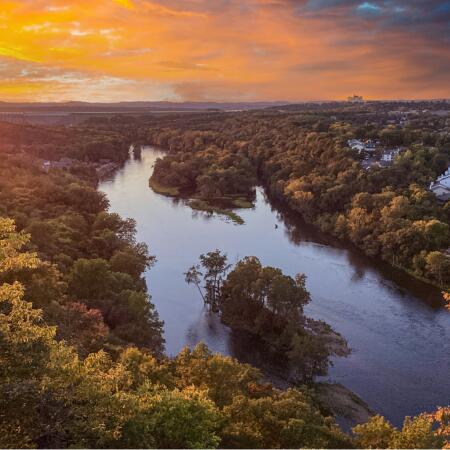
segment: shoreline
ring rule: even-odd
[[[431,280],[416,274],[408,268],[399,265],[395,265],[388,261],[381,258],[367,255],[361,248],[349,241],[340,238],[328,232],[321,230],[319,226],[312,222],[307,221],[302,214],[291,207],[286,200],[275,195],[269,191],[269,187],[264,183],[260,184],[269,199],[272,202],[278,203],[279,207],[284,208],[289,214],[294,215],[300,220],[320,234],[340,244],[345,248],[349,248],[353,251],[357,252],[363,257],[375,263],[381,264],[386,267],[394,269],[415,280],[434,288],[440,292],[440,306],[445,307],[445,303],[442,297],[442,292],[447,288],[438,286],[439,285]]]
[[[346,240],[341,239],[334,235],[321,230],[317,225],[306,220],[300,212],[294,210],[285,199],[279,198],[270,192],[270,188],[263,179],[260,179],[260,185],[266,194],[272,201],[275,196],[275,201],[281,204],[287,211],[300,217],[303,222],[312,227],[318,232],[341,243],[342,245],[347,246],[358,252],[359,254],[372,261],[377,262],[400,271],[406,275],[441,292],[439,306],[445,309],[445,302],[442,296],[442,292],[446,290],[433,281],[416,274],[408,268],[393,264],[379,257],[368,256],[363,250],[354,244]],[[181,199],[185,198],[181,194],[178,188],[172,188],[163,186],[153,180],[151,175],[149,181],[150,187],[158,194]],[[208,213],[216,212],[221,215],[219,211],[213,211],[213,206],[209,205],[208,209],[196,208],[192,208],[198,210],[202,210]],[[204,201],[204,200],[193,197],[191,198],[186,198],[190,201]],[[234,209],[246,208],[245,207],[233,207],[229,210],[232,215]],[[162,149],[166,153],[170,153],[170,150]],[[149,144],[148,147],[156,147],[152,144]],[[223,215],[229,216],[228,212]]]
[[[420,283],[411,283],[412,291],[408,291],[410,280],[416,280],[404,271],[396,273],[392,271],[393,276],[391,277],[385,263],[374,258],[370,258],[365,255],[358,249],[353,246],[345,245],[345,241],[339,240],[329,234],[320,231],[318,227],[308,224],[301,220],[301,215],[290,208],[283,208],[280,202],[273,198],[268,197],[264,191],[263,186],[257,185],[257,193],[258,203],[254,206],[258,209],[258,205],[268,204],[269,209],[273,199],[272,209],[277,218],[273,220],[279,221],[280,232],[292,234],[290,239],[295,246],[297,229],[302,235],[301,240],[312,241],[316,242],[320,245],[335,247],[340,251],[351,252],[355,252],[353,264],[368,264],[378,271],[378,277],[384,277],[387,275],[387,281],[396,282],[399,275],[400,276],[396,290],[402,290],[403,293],[416,291],[414,295],[418,295],[423,302],[424,306],[427,306],[426,296],[422,295],[424,290]],[[280,388],[285,389],[289,387],[286,380],[281,379],[280,374],[268,367],[264,370],[250,354],[250,358],[243,354],[244,350],[241,345],[236,353],[231,347],[230,351],[234,357],[239,358],[240,361],[248,363],[260,368],[263,373],[265,378],[269,381],[274,377],[279,380],[273,383]],[[334,410],[340,423],[348,422],[348,418],[355,417],[356,412],[352,412],[353,408],[358,408],[359,401],[354,405],[351,396],[348,400],[352,406],[349,406],[350,411],[346,411],[344,407],[337,406]],[[370,406],[377,405],[377,400],[372,398],[370,395],[366,396],[364,389],[359,389],[358,392],[364,396],[359,399],[363,402],[368,402],[369,407],[365,410],[366,414],[373,412]],[[148,182],[149,176],[152,172],[151,165],[147,164],[144,177],[141,184],[145,191],[145,186]],[[330,381],[333,385],[344,382],[345,378],[322,378],[317,381]],[[177,199],[170,202],[165,201],[168,206],[173,202],[174,206],[178,204]],[[152,148],[147,147],[148,155],[152,153]],[[331,398],[329,401],[333,405],[335,399]],[[354,425],[357,420],[346,426]],[[353,400],[359,398],[357,393]],[[380,266],[377,262],[382,263],[382,269]],[[218,352],[224,352],[220,349],[217,349]],[[146,162],[148,156],[143,158]],[[339,387],[335,387],[332,389],[339,389]],[[240,233],[236,228],[235,232]],[[427,411],[431,408],[429,405]],[[185,206],[185,202],[181,203]],[[224,354],[231,354],[227,352]],[[400,417],[403,419],[404,415]],[[390,420],[397,420],[390,418]],[[349,389],[344,387],[343,389]]]
[[[180,188],[174,187],[166,186],[159,183],[150,176],[149,181],[149,187],[157,194],[172,198],[176,198],[184,201],[192,210],[204,212],[208,214],[215,214],[226,217],[237,225],[242,225],[246,222],[233,210],[248,209],[252,209],[254,205],[253,201],[249,198],[241,196],[227,196],[211,199],[207,199],[196,196],[182,195]]]

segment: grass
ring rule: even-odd
[[[241,197],[234,199],[232,201],[234,207],[239,208],[253,208],[253,202],[245,198]]]
[[[193,197],[197,200],[201,200],[211,205],[220,205],[227,208],[237,208],[241,209],[246,208],[253,208],[253,204],[252,200],[246,197],[240,197],[233,195],[226,195],[222,197],[215,197],[207,200],[199,197]]]
[[[149,181],[149,185],[150,187],[155,193],[167,196],[174,197],[179,196],[180,193],[178,188],[176,187],[165,186],[155,181],[152,176]]]
[[[250,209],[254,207],[254,204],[252,200],[246,197],[237,196],[231,195],[227,195],[229,196],[216,197],[208,199],[205,199],[198,196],[194,196],[194,199],[204,202],[210,205],[219,206],[224,209],[231,209],[235,208],[240,209]]]
[[[236,224],[241,225],[245,223],[241,217],[232,210],[232,208],[245,209],[253,208],[253,202],[245,197],[225,196],[226,197],[215,198],[208,201],[203,199],[197,198],[191,199],[186,204],[194,210],[201,211],[211,214],[216,214],[228,217],[231,220]],[[159,183],[152,177],[149,180],[149,186],[155,193],[166,196],[173,197],[180,197],[180,192],[179,188],[171,186],[166,186]]]
[[[232,220],[235,224],[241,225],[245,223],[243,219],[237,214],[231,210],[222,208],[211,204],[203,200],[196,199],[188,201],[188,205],[194,210],[203,211],[212,214],[216,213],[216,214],[225,216]]]

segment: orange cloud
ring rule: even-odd
[[[134,7],[132,0],[113,0],[113,1],[122,6],[126,8],[131,9]]]
[[[185,0],[0,0],[0,100],[82,99],[89,100],[94,95],[97,100],[126,99],[253,100],[302,100],[343,98],[352,93],[360,93],[371,98],[422,97],[441,97],[450,95],[447,63],[450,59],[450,49],[429,36],[385,23],[379,24],[379,17],[348,16],[353,9],[308,10],[308,1],[280,0],[229,0],[225,1]]]

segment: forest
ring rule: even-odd
[[[446,287],[450,282],[450,270],[445,264],[443,251],[450,243],[447,216],[450,206],[438,204],[426,189],[427,182],[448,166],[448,142],[423,128],[422,145],[406,132],[380,131],[380,139],[412,140],[411,147],[390,169],[363,173],[354,154],[344,144],[348,137],[378,132],[369,125],[349,124],[355,112],[332,112],[339,120],[333,121],[321,113],[271,112],[193,115],[127,119],[97,119],[73,128],[0,124],[0,446],[7,448],[361,448],[439,448],[450,443],[450,408],[406,419],[400,430],[378,415],[345,434],[312,389],[315,377],[326,372],[332,355],[348,352],[343,338],[305,315],[302,308],[311,300],[302,275],[292,278],[250,256],[231,266],[219,250],[203,255],[185,274],[186,281],[197,286],[206,306],[233,330],[250,334],[292,366],[296,380],[289,389],[279,389],[270,384],[259,370],[226,356],[211,353],[202,343],[171,358],[164,353],[163,325],[153,304],[143,274],[158,262],[146,245],[136,241],[136,223],[108,211],[108,199],[96,189],[98,180],[90,166],[104,159],[124,163],[131,144],[151,143],[169,150],[168,157],[157,162],[157,181],[164,186],[187,191],[209,201],[229,196],[250,201],[255,184],[262,181],[269,191],[325,231],[347,239],[372,256],[380,256]],[[80,162],[67,169],[42,170],[42,160],[58,160],[64,156]],[[340,343],[339,353],[325,336]]]
[[[180,195],[187,192],[190,197],[213,204],[227,198],[242,197],[251,202],[256,184],[262,184],[273,198],[278,199],[319,229],[359,248],[368,256],[379,258],[445,290],[450,286],[450,260],[447,256],[450,240],[450,202],[441,203],[429,189],[430,183],[448,169],[450,153],[450,126],[447,118],[428,111],[406,118],[400,109],[400,120],[388,110],[396,104],[369,104],[363,107],[311,106],[229,114],[199,114],[137,119],[134,123],[121,126],[138,142],[145,142],[167,150],[168,154],[157,162],[150,184],[159,192]],[[390,166],[365,169],[361,165],[362,156],[347,146],[347,142],[353,138],[374,140],[387,148],[399,147],[404,149]],[[96,124],[103,131],[111,130],[114,122]]]

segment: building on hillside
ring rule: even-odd
[[[57,161],[51,161],[47,160],[43,162],[41,166],[42,170],[48,173],[51,169],[55,169],[68,170],[73,166],[76,161],[70,158],[64,157]]]
[[[450,166],[445,173],[437,178],[436,181],[430,184],[430,191],[434,193],[437,198],[442,201],[446,201],[450,200]]]
[[[367,140],[364,145],[365,145],[365,149],[364,151],[371,153],[375,152],[377,147],[378,143],[377,141],[369,140]]]
[[[378,161],[373,158],[370,158],[370,157],[366,159],[362,161],[361,160],[360,166],[361,164],[362,169],[367,170],[365,171],[369,170],[376,165],[378,165]]]
[[[384,151],[384,152],[381,157],[381,161],[388,163],[392,163],[399,154],[400,154],[401,150],[402,149],[398,148],[396,149],[388,150]]]
[[[347,143],[349,147],[353,150],[358,151],[360,154],[365,148],[365,146],[363,142],[357,139],[352,139],[347,142]]]
[[[348,140],[347,145],[353,150],[359,153],[365,152],[369,153],[373,153],[376,151],[377,143],[377,142],[372,140],[368,140],[364,142],[360,140],[356,139],[352,139]]]

